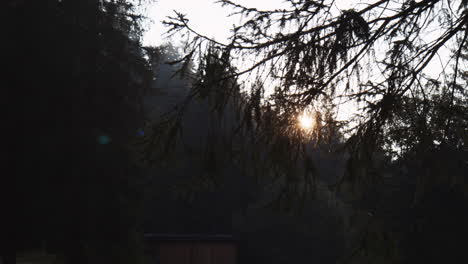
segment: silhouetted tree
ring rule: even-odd
[[[192,29],[186,17],[179,12],[164,23],[170,27],[169,32],[185,31],[193,37],[187,44],[186,61],[197,58],[200,44],[208,42],[220,49],[226,59],[244,58],[245,62],[230,74],[216,77],[220,80],[236,78],[245,74],[253,74],[258,79],[272,81],[267,84],[270,94],[259,99],[258,83],[253,82],[244,89],[252,92],[247,98],[258,109],[274,108],[279,119],[289,116],[295,121],[299,113],[308,108],[313,108],[323,116],[324,109],[334,109],[338,106],[350,106],[355,109],[355,115],[345,120],[351,129],[348,134],[347,148],[354,158],[349,161],[361,164],[371,163],[372,153],[379,150],[389,133],[386,127],[391,126],[402,109],[398,104],[403,98],[426,101],[433,95],[427,88],[431,81],[426,68],[445,45],[449,45],[456,50],[450,60],[457,66],[461,58],[459,50],[466,44],[466,23],[467,19],[466,0],[457,2],[438,0],[393,2],[386,0],[372,1],[355,9],[338,10],[333,2],[304,0],[288,1],[290,9],[262,10],[245,7],[234,2],[221,0],[221,4],[235,9],[234,13],[243,17],[245,22],[233,28],[229,43],[223,44],[202,35]],[[291,124],[254,130],[261,133],[267,130],[274,131],[271,136],[283,133],[291,134]],[[295,152],[293,147],[287,149],[286,157]],[[434,25],[439,28],[437,32],[428,33]],[[447,84],[450,91],[457,84],[452,82]],[[454,98],[463,98],[460,94],[452,93]],[[443,73],[449,80],[448,71]],[[258,111],[265,114],[270,110]]]
[[[248,169],[260,168],[252,174],[276,178],[289,178],[289,191],[280,198],[296,202],[289,193],[310,193],[314,188],[314,163],[310,156],[311,146],[322,146],[341,131],[347,133],[344,148],[348,156],[345,173],[335,186],[350,182],[373,187],[382,180],[377,153],[383,155],[383,166],[391,164],[390,159],[419,163],[411,173],[418,181],[414,201],[433,192],[426,186],[434,186],[441,182],[449,186],[458,184],[467,170],[466,146],[466,73],[462,68],[463,49],[467,44],[467,28],[468,14],[466,1],[431,0],[394,2],[389,0],[371,1],[347,10],[338,10],[332,1],[289,0],[289,9],[260,10],[243,6],[228,0],[219,0],[220,4],[233,8],[236,14],[243,17],[244,22],[233,27],[229,43],[221,43],[199,33],[192,29],[185,15],[178,13],[165,22],[171,32],[183,31],[193,37],[186,44],[187,54],[180,63],[197,62],[201,87],[192,90],[188,99],[203,95],[205,89],[220,84],[217,89],[222,89],[228,80],[238,80],[246,75],[254,76],[253,81],[247,81],[239,88],[243,103],[237,109],[241,126],[235,131],[243,131],[242,137],[250,146],[240,151],[237,157],[255,163]],[[297,126],[297,118],[305,110],[312,110],[315,114],[316,124],[312,132],[306,133]],[[445,63],[453,65],[453,70],[443,69],[435,75],[431,72],[434,59],[444,50],[452,54]],[[380,238],[386,225],[375,224],[375,230],[362,240],[368,245]],[[203,61],[204,55],[216,49],[223,70]],[[355,113],[342,122],[336,121],[337,107],[346,107]],[[294,184],[303,171],[305,176],[302,185]],[[171,133],[177,134],[178,126],[173,124]],[[379,244],[386,249],[386,242]],[[238,150],[232,144],[233,153]],[[183,113],[183,106],[177,114]],[[230,92],[220,92],[226,96]]]

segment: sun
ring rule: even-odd
[[[304,130],[308,130],[306,131],[312,130],[312,129],[314,125],[314,121],[312,115],[312,114],[305,112],[299,116],[298,119],[299,126]]]

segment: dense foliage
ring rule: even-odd
[[[20,192],[4,198],[7,205],[14,196],[20,207],[19,217],[5,223],[1,254],[5,263],[11,263],[17,250],[42,247],[63,257],[66,263],[120,263],[141,262],[140,224],[144,177],[128,151],[136,149],[139,165],[171,166],[180,170],[171,158],[192,157],[197,166],[195,178],[177,185],[176,191],[182,195],[221,186],[223,174],[230,165],[240,174],[254,176],[257,186],[274,186],[268,205],[287,210],[300,208],[319,193],[321,183],[353,208],[353,235],[343,238],[352,242],[350,253],[344,261],[383,263],[429,261],[443,262],[450,255],[463,263],[462,244],[452,238],[457,235],[463,240],[467,235],[468,162],[467,145],[468,136],[467,63],[468,12],[466,0],[368,1],[348,10],[338,10],[334,1],[288,0],[289,9],[263,10],[245,7],[228,0],[219,1],[244,19],[242,24],[234,26],[229,43],[220,43],[194,31],[186,17],[180,13],[166,21],[170,32],[181,31],[190,35],[182,57],[171,54],[169,64],[178,66],[179,72],[190,80],[179,105],[161,101],[161,106],[171,105],[171,111],[154,117],[146,114],[142,100],[154,81],[152,67],[165,50],[140,47],[141,17],[137,13],[138,1],[114,0],[60,0],[34,1],[8,0],[5,5],[7,26],[4,53],[7,109],[12,118],[8,130],[6,159],[14,166],[13,175]],[[319,169],[326,160],[345,166],[341,178]],[[314,119],[313,129],[298,127],[298,116],[309,111]],[[189,114],[196,107],[210,108],[202,115]],[[201,136],[190,127],[194,123],[205,126]],[[187,134],[196,144],[186,144]],[[437,57],[443,66],[437,71]],[[353,114],[340,116],[344,109]]]
[[[186,55],[179,62],[185,65],[196,62],[195,84],[185,105],[194,98],[206,96],[206,90],[215,91],[216,97],[214,110],[219,112],[232,95],[242,98],[236,108],[239,119],[228,148],[232,159],[236,160],[254,176],[268,178],[272,181],[284,180],[284,191],[280,192],[278,202],[289,208],[315,192],[317,172],[313,153],[318,149],[325,152],[342,150],[347,160],[344,175],[330,186],[333,190],[350,194],[356,210],[369,210],[368,216],[359,221],[363,237],[345,261],[393,262],[416,261],[419,253],[421,259],[431,259],[422,248],[415,249],[410,243],[435,247],[419,240],[433,230],[439,235],[445,229],[448,235],[442,238],[448,245],[440,255],[431,258],[442,262],[446,254],[454,256],[461,252],[455,241],[445,241],[458,230],[466,234],[463,224],[447,230],[448,217],[456,215],[457,219],[466,219],[466,214],[457,215],[466,199],[467,139],[466,55],[468,14],[466,1],[425,0],[419,1],[367,1],[346,10],[339,10],[333,1],[289,0],[289,9],[261,10],[240,5],[233,1],[221,0],[220,4],[234,9],[234,14],[242,17],[243,23],[234,26],[229,43],[221,43],[194,31],[185,15],[177,13],[165,22],[171,33],[181,32],[190,35],[185,47]],[[297,118],[305,111],[313,112],[315,125],[312,131],[305,131],[297,125]],[[169,142],[177,143],[178,125],[175,116],[181,117],[185,111],[183,106],[173,115]],[[458,205],[442,213],[440,204]],[[441,217],[436,221],[428,220],[433,213]],[[209,63],[206,56],[215,58],[216,64]],[[387,172],[394,176],[390,179],[384,179]],[[352,114],[340,116],[344,109]],[[395,188],[400,189],[392,195],[389,190]],[[425,218],[423,227],[417,222]],[[157,148],[147,148],[149,154]],[[230,80],[240,84],[232,86]]]
[[[192,37],[186,44],[187,55],[180,62],[196,61],[204,56],[200,51],[209,42],[208,50],[219,50],[221,63],[235,65],[231,72],[217,73],[209,70],[209,65],[199,62],[199,72],[212,72],[213,76],[200,75],[207,87],[216,82],[239,79],[244,75],[254,76],[254,81],[247,82],[241,87],[246,105],[238,109],[244,117],[243,128],[249,129],[256,142],[263,142],[273,149],[267,159],[273,167],[280,167],[286,175],[296,165],[298,160],[309,160],[301,142],[314,142],[319,143],[346,126],[346,150],[349,155],[348,168],[359,168],[348,170],[341,181],[360,179],[364,182],[372,182],[375,153],[384,153],[393,159],[417,152],[419,158],[439,146],[457,149],[461,158],[466,152],[466,115],[466,79],[460,78],[465,64],[462,51],[467,42],[467,17],[466,1],[448,1],[438,0],[393,2],[386,0],[366,2],[347,10],[339,10],[333,1],[312,1],[308,0],[288,1],[290,9],[260,10],[243,6],[231,1],[220,0],[220,4],[234,9],[234,14],[242,17],[244,22],[233,27],[229,43],[220,43],[193,30],[187,18],[179,12],[165,22],[171,32],[183,32]],[[313,133],[306,134],[296,125],[298,116],[304,111],[312,111],[316,119]],[[434,59],[441,54],[452,54],[442,58],[439,72]],[[338,115],[340,106],[342,111],[353,112],[343,117]],[[194,89],[194,94],[201,94],[204,89]],[[465,163],[461,169],[466,170]]]
[[[64,257],[68,263],[123,263],[136,262],[141,255],[139,251],[139,221],[142,178],[128,156],[126,146],[141,125],[142,119],[140,99],[152,78],[149,64],[139,42],[141,17],[134,12],[136,7],[132,1],[80,1],[64,0],[60,1],[8,1],[4,4],[8,22],[4,53],[7,66],[7,75],[9,108],[13,116],[12,130],[15,140],[10,142],[12,149],[9,155],[15,163],[14,177],[19,184],[19,218],[14,225],[17,231],[15,240],[5,240],[5,247],[10,248],[9,256],[25,249],[44,247],[48,251]]]

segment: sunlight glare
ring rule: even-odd
[[[302,129],[306,130],[310,130],[313,128],[313,124],[314,122],[311,114],[309,113],[304,112],[303,114],[299,116],[298,121],[299,121],[299,125]]]

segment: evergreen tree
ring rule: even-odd
[[[92,263],[103,262],[126,263],[138,260],[138,241],[140,197],[143,183],[138,171],[132,163],[126,146],[142,124],[141,99],[152,78],[150,66],[139,41],[141,31],[139,21],[143,18],[138,15],[133,1],[100,1],[96,0],[76,1],[69,0],[51,1],[7,1],[7,14],[10,25],[7,30],[5,60],[8,65],[7,74],[11,101],[9,107],[13,114],[15,141],[10,143],[16,154],[10,153],[16,165],[15,177],[20,187],[20,213],[15,225],[18,231],[15,249],[19,252],[24,249],[44,246],[46,250],[65,256],[66,263]]]
[[[221,43],[194,31],[185,15],[179,13],[165,22],[171,32],[181,31],[194,37],[186,45],[187,55],[180,62],[196,61],[204,56],[206,50],[218,50],[222,57],[221,62],[243,61],[243,64],[234,64],[230,71],[219,73],[217,68],[209,64],[197,63],[198,71],[207,74],[201,75],[203,87],[209,87],[247,75],[254,76],[253,80],[240,87],[242,103],[236,110],[242,122],[236,130],[249,147],[237,152],[236,144],[231,145],[233,157],[243,159],[248,169],[257,168],[252,174],[270,177],[271,181],[283,177],[287,179],[286,190],[280,194],[280,200],[290,204],[297,204],[297,194],[314,192],[315,165],[309,153],[320,146],[328,148],[327,139],[343,138],[346,142],[339,142],[334,146],[345,150],[347,157],[345,174],[332,187],[339,187],[348,184],[358,186],[356,196],[361,197],[370,190],[378,191],[383,181],[383,169],[405,163],[417,183],[412,195],[412,212],[449,192],[451,198],[442,203],[461,205],[460,191],[466,194],[465,182],[467,168],[466,149],[466,74],[463,60],[467,39],[467,1],[432,0],[395,2],[387,0],[371,1],[347,10],[338,10],[332,1],[288,0],[289,9],[261,10],[244,6],[228,0],[220,0],[221,4],[235,9],[234,13],[243,17],[243,23],[234,26],[229,43]],[[399,262],[406,257],[415,261],[413,253],[402,253],[402,243],[412,250],[410,224],[402,232],[409,237],[397,239],[389,224],[397,221],[382,213],[363,229],[365,234],[351,256],[361,256],[356,261],[376,261]],[[443,69],[440,74],[432,74],[435,57],[448,46],[453,51],[448,63],[454,70]],[[298,117],[306,110],[314,112],[316,125],[310,133],[305,133],[297,124]],[[347,107],[355,114],[341,122],[337,121],[337,107]],[[193,89],[190,98],[203,96],[204,89]],[[449,223],[439,221],[435,226],[440,230]],[[301,186],[297,184],[298,175],[305,175]],[[430,234],[430,224],[425,226],[423,234]],[[440,207],[434,207],[435,214],[444,214]],[[462,251],[458,247],[453,251],[443,249],[448,254]],[[422,210],[424,218],[431,215],[428,210]],[[421,259],[431,260],[430,253]],[[342,132],[346,137],[334,136]],[[182,107],[177,116],[184,112]]]

